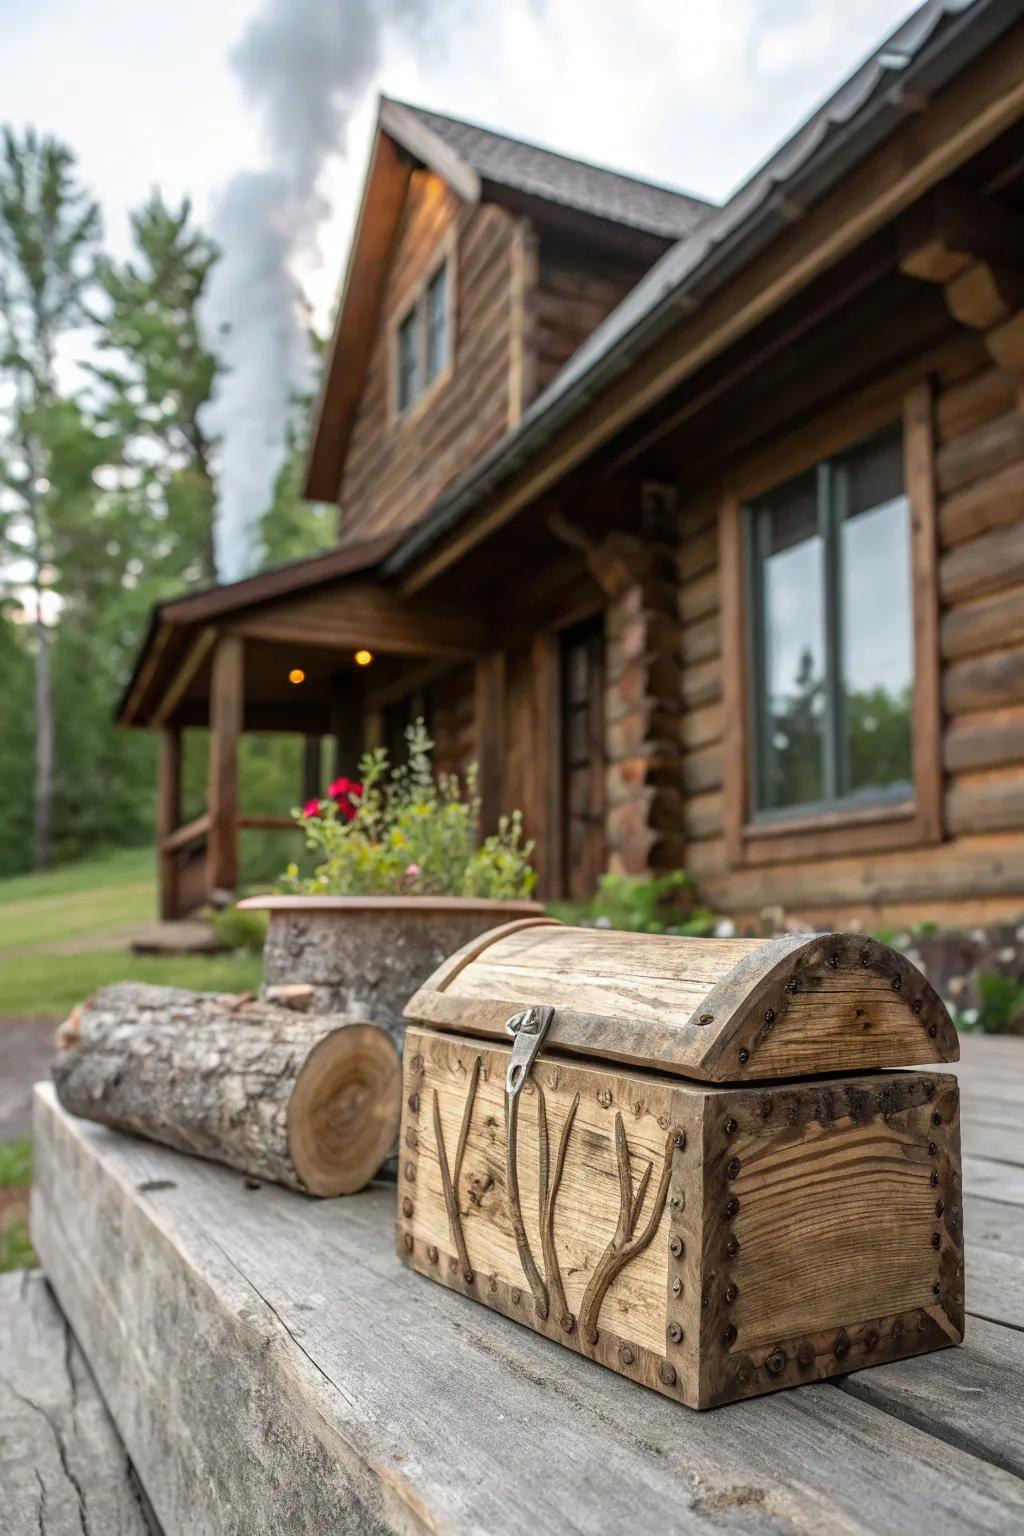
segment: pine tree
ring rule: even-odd
[[[23,589],[34,632],[34,739],[35,757],[33,863],[40,869],[51,863],[55,752],[51,650],[55,563],[58,557],[54,532],[54,512],[64,494],[58,463],[61,443],[67,450],[68,419],[58,386],[58,357],[62,339],[85,318],[85,300],[94,275],[95,248],[100,232],[99,208],[76,180],[74,158],[67,146],[29,130],[20,137],[8,127],[0,140],[0,380],[6,386],[0,438],[0,552],[6,560],[6,584]]]
[[[97,273],[104,298],[99,346],[107,361],[93,367],[111,429],[123,437],[125,459],[146,502],[153,525],[150,574],[167,576],[174,584],[215,581],[214,535],[216,442],[202,427],[203,408],[212,396],[219,363],[203,344],[198,319],[199,304],[218,253],[215,244],[193,224],[189,199],[174,209],[156,191],[131,220],[134,254],[124,263],[104,258]]]

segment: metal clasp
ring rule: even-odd
[[[505,1024],[506,1032],[513,1037],[513,1046],[506,1077],[505,1092],[512,1099],[520,1090],[540,1049],[555,1013],[554,1007],[546,1005],[534,1005],[512,1016]]]

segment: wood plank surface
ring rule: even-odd
[[[145,1498],[91,1373],[42,1273],[36,1271],[0,1275],[0,1534],[15,1536],[159,1536],[159,1529],[145,1508]]]
[[[237,1175],[62,1115],[47,1088],[37,1094],[37,1185],[33,1215],[35,1239],[167,1531],[213,1532],[235,1525],[253,1531],[604,1532],[610,1530],[807,1533],[1018,1531],[1024,1523],[1020,1393],[1024,1287],[1024,1204],[967,1195],[968,1332],[965,1346],[697,1416],[402,1268],[392,1251],[394,1189],[379,1187],[346,1201],[313,1203],[280,1189],[243,1190]],[[961,1066],[966,1154],[989,1167],[997,1160],[972,1151],[975,1105],[1005,1107],[1024,1094],[1024,1042],[967,1039]],[[1024,1129],[1003,1163],[1024,1187]],[[216,1414],[233,1427],[227,1436],[206,1432]],[[989,1094],[994,1081],[1005,1083],[1005,1098]]]

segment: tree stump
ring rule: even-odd
[[[299,1013],[250,998],[130,983],[107,986],[74,1012],[59,1032],[53,1076],[60,1102],[72,1113],[238,1169],[248,1175],[322,1197],[350,1194],[364,1187],[380,1168],[396,1142],[400,1108],[400,1062],[391,1036],[375,1025],[334,1016]]]

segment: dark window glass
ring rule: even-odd
[[[909,508],[903,489],[902,433],[893,429],[777,489],[750,508],[753,575],[756,742],[755,807],[761,813],[907,793],[912,775],[911,704],[913,673]]]
[[[429,283],[426,296],[427,316],[426,382],[430,384],[443,372],[448,362],[448,345],[447,263],[438,269]]]
[[[414,306],[399,325],[397,336],[397,383],[396,400],[398,415],[405,414],[413,404],[419,392],[418,327],[418,314]]]

